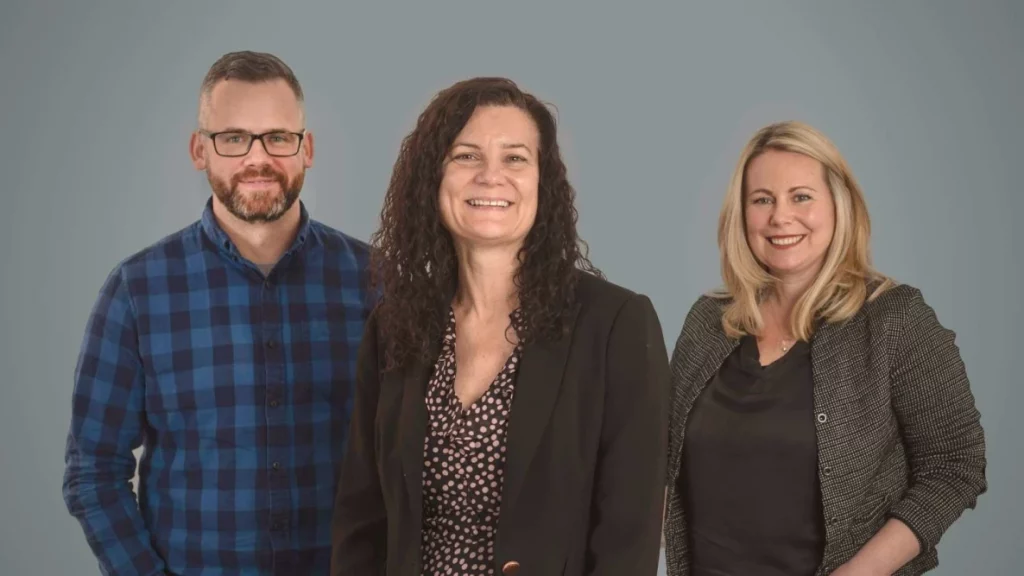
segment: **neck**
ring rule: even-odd
[[[229,212],[221,202],[214,197],[213,214],[218,224],[235,245],[242,256],[257,265],[268,265],[276,263],[292,243],[297,235],[301,218],[300,203],[296,202],[288,211],[275,221],[254,223],[244,221]]]
[[[805,275],[783,277],[761,309],[770,315],[783,333],[789,334],[789,321],[796,303],[812,284],[815,278],[814,274],[803,274]]]
[[[456,310],[463,315],[470,314],[485,320],[490,318],[508,316],[518,305],[517,291],[514,284],[514,277],[518,267],[517,256],[518,248],[497,247],[479,248],[456,244],[456,251],[459,263],[458,289],[453,303]]]

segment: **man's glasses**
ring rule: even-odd
[[[256,134],[236,131],[224,132],[209,132],[201,129],[199,132],[212,140],[217,154],[226,157],[240,157],[248,154],[254,141],[259,139],[268,155],[278,157],[289,157],[297,154],[305,133],[279,131]]]

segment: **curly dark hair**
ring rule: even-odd
[[[374,290],[380,297],[375,314],[385,341],[385,369],[407,366],[411,362],[430,362],[429,349],[443,336],[448,310],[456,291],[459,268],[452,238],[442,223],[439,210],[439,190],[446,161],[454,141],[479,106],[514,106],[530,114],[540,134],[538,203],[535,223],[525,238],[518,255],[519,265],[514,279],[524,327],[517,335],[523,342],[538,339],[556,340],[569,330],[568,319],[574,305],[579,271],[603,277],[587,258],[587,245],[577,235],[578,213],[574,205],[575,191],[569,183],[558,146],[555,117],[540,100],[523,91],[510,79],[485,77],[463,80],[438,93],[420,115],[414,129],[403,139],[381,212],[381,226],[371,237],[371,274]]]

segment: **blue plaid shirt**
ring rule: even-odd
[[[368,246],[309,218],[303,205],[300,231],[292,246],[267,277],[245,259],[215,222],[209,201],[200,220],[122,262],[106,279],[88,321],[76,371],[63,493],[69,512],[79,520],[104,575],[325,575],[329,569],[331,515],[339,465],[346,442],[357,351],[371,303],[366,291]],[[130,484],[136,464],[132,449],[142,446],[137,503]]]

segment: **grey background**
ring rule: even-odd
[[[303,196],[315,217],[364,239],[372,232],[400,139],[433,92],[471,75],[508,75],[557,106],[570,175],[579,192],[580,226],[595,262],[615,281],[652,296],[671,347],[692,300],[719,282],[715,226],[720,199],[740,148],[755,128],[772,121],[796,117],[818,126],[837,142],[864,187],[873,219],[875,264],[898,279],[921,288],[943,322],[957,332],[988,436],[990,492],[948,532],[940,546],[940,574],[1020,574],[1024,520],[1022,457],[1024,389],[1012,359],[1019,349],[1024,242],[1011,228],[1024,209],[1019,183],[1024,117],[1019,99],[1024,85],[1024,9],[1019,1],[835,3],[737,1],[682,7],[446,2],[354,8],[250,2],[184,3],[8,2],[0,6],[0,227],[2,231],[0,319],[0,574],[57,576],[98,572],[78,524],[65,512],[60,487],[74,363],[87,315],[103,278],[120,259],[196,219],[209,192],[205,179],[188,164],[187,139],[194,122],[197,88],[208,66],[225,51],[244,48],[274,51],[294,67],[308,95],[309,121],[320,147]]]

